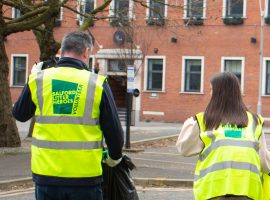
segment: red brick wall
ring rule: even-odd
[[[250,107],[252,111],[256,111],[258,97],[259,67],[260,21],[258,0],[247,0],[247,17],[244,21],[243,25],[232,26],[224,25],[222,19],[222,1],[207,1],[207,10],[206,18],[203,26],[186,26],[183,22],[183,11],[178,8],[168,8],[168,21],[166,25],[161,27],[151,26],[147,26],[145,22],[145,8],[135,5],[136,40],[135,43],[140,46],[145,55],[166,56],[166,66],[165,89],[165,93],[158,93],[158,98],[149,97],[151,93],[143,91],[141,93],[141,119],[144,120],[148,119],[172,122],[184,121],[186,118],[204,110],[209,100],[209,79],[213,74],[221,71],[221,57],[245,57],[244,78],[244,102]],[[204,94],[187,94],[180,93],[181,88],[182,68],[182,56],[204,56]],[[31,67],[39,57],[39,50],[32,32],[24,32],[9,36],[6,45],[8,57],[11,58],[11,53],[25,54],[29,54],[29,73]],[[112,35],[117,29],[110,26],[107,20],[96,22],[90,29],[98,42],[104,49],[119,48],[113,44]],[[65,33],[78,29],[74,14],[64,8],[64,15],[61,27],[55,29],[55,36],[59,41]],[[270,25],[265,25],[264,40],[264,57],[270,57]],[[263,107],[263,116],[270,117],[270,97],[262,97]],[[13,102],[18,98],[21,88],[11,88],[11,92]],[[147,115],[143,115],[143,111],[153,111],[164,112],[164,116]],[[251,37],[257,37],[257,44],[250,43]],[[144,71],[142,71],[142,78],[141,84],[142,91],[144,86]],[[171,37],[177,37],[177,43],[171,43]],[[154,55],[153,48],[158,48],[158,53]],[[93,53],[99,50],[96,45]],[[99,0],[98,5],[103,1]],[[174,3],[178,1],[170,1]]]

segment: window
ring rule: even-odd
[[[265,22],[266,24],[270,24],[270,0],[266,0],[265,3]]]
[[[231,72],[235,74],[241,83],[241,75],[242,61],[240,60],[225,60],[224,67],[224,71],[226,71]]]
[[[21,15],[21,13],[19,9],[13,8],[12,9],[12,18],[15,18],[13,19],[20,17]]]
[[[62,6],[59,10],[59,12],[55,20],[54,25],[56,27],[57,27],[61,26],[61,22],[63,19],[63,8]]]
[[[63,8],[62,6],[59,11],[59,15],[58,13],[56,20],[61,21],[63,20],[63,11],[64,13]]]
[[[145,80],[145,89],[151,91],[164,91],[164,87],[165,69],[165,59],[164,57],[160,57],[156,56],[158,57],[146,57],[146,61]]]
[[[262,80],[263,78],[262,83],[263,83],[262,86],[262,94],[265,95],[270,95],[270,57],[267,57],[263,58],[263,73],[262,73],[263,75]]]
[[[190,18],[202,18],[204,14],[203,11],[204,13],[204,1],[202,0],[186,0],[186,13],[185,17]]]
[[[182,92],[193,92],[198,93],[202,92],[203,84],[202,85],[203,79],[203,62],[204,58],[202,57],[183,57],[183,62],[182,60],[183,65],[182,72]]]
[[[266,77],[265,92],[266,95],[270,95],[270,60],[268,60],[265,62],[266,70],[266,74],[265,72]]]
[[[89,14],[93,9],[94,11],[95,5],[95,0],[79,0],[78,3],[78,11],[81,13],[87,13]],[[78,18],[79,25],[82,25],[84,21],[85,17],[78,14],[77,18]]]
[[[12,70],[11,77],[12,75],[11,81],[11,85],[14,86],[24,86],[26,82],[27,65],[28,59],[27,55],[12,55],[12,63],[11,61],[12,66]]]
[[[110,19],[110,24],[113,26],[128,26],[130,21],[133,17],[133,13],[134,1],[132,0],[112,0],[111,4],[110,5],[109,15],[113,18]]]
[[[115,16],[120,17],[120,18],[123,17],[128,18],[129,14],[129,1],[127,0],[114,0],[114,12]]]
[[[133,18],[133,11],[134,1],[132,0],[112,0],[111,4],[110,5],[110,11],[109,9],[110,14],[108,15],[113,16],[115,16],[121,19],[121,17],[125,19],[129,19]]]
[[[133,65],[134,61],[132,60],[116,59],[111,59],[107,62],[109,63],[108,68],[108,72],[126,72],[127,70],[127,65]]]
[[[149,18],[158,19],[164,19],[165,15],[165,0],[150,0],[149,5]]]
[[[132,11],[134,2],[131,0],[113,0],[111,4],[110,14],[113,18],[110,19],[110,22],[112,26],[125,26],[129,25],[129,18],[130,20],[133,16]]]
[[[267,7],[266,12],[267,12],[266,15],[269,16],[270,16],[270,0],[267,0],[265,5],[267,6],[266,9]]]
[[[224,17],[246,17],[246,0],[224,0],[224,9],[225,7]]]
[[[242,92],[243,92],[244,84],[244,58],[242,57],[223,57],[222,60],[222,71],[226,71],[234,73],[237,77],[238,78],[241,85]]]
[[[167,8],[166,4],[168,3],[168,0],[147,0],[147,6],[148,8],[146,9],[147,13],[146,14],[147,18],[146,19],[146,23],[149,25],[154,25],[161,26],[165,25],[165,20],[167,16]]]

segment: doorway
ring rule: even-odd
[[[108,77],[108,81],[114,98],[116,105],[118,109],[125,108],[126,106],[126,100],[127,80],[126,76],[113,75],[109,75]]]

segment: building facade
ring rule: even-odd
[[[262,62],[262,75],[260,79],[260,46],[261,22],[259,0],[220,0],[216,1],[198,0],[147,0],[145,7],[137,4],[131,0],[112,0],[109,10],[97,15],[101,17],[109,17],[108,19],[98,20],[88,29],[95,38],[94,46],[89,63],[90,69],[98,61],[101,73],[107,76],[117,104],[120,109],[126,106],[127,75],[126,70],[128,65],[135,65],[135,77],[134,86],[140,90],[140,96],[133,99],[133,117],[135,121],[146,120],[173,122],[183,122],[186,118],[204,110],[210,98],[210,77],[216,73],[224,71],[232,71],[240,80],[243,97],[246,104],[252,111],[256,113],[259,94],[259,82],[262,81],[262,115],[270,119],[270,0],[261,0],[265,7],[264,20],[264,32]],[[32,32],[24,32],[8,36],[6,43],[7,54],[10,59],[10,87],[13,103],[17,99],[34,63],[39,61],[39,49]],[[83,22],[84,18],[63,7],[55,28],[55,37],[60,41],[65,33],[77,30]],[[81,12],[88,12],[102,4],[104,0],[77,0],[72,2],[70,6]],[[14,9],[10,9],[10,16],[19,17],[21,13]]]

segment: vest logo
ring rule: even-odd
[[[79,103],[83,86],[82,84],[59,80],[52,80],[52,95],[53,113],[56,114],[77,114],[78,108]]]

